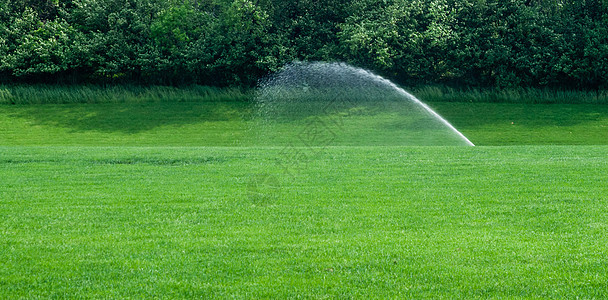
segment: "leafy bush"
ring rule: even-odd
[[[0,3],[0,81],[5,82],[95,82],[179,85],[200,84],[219,86],[255,85],[259,78],[293,60],[339,60],[372,69],[403,84],[437,83],[453,85],[507,88],[536,87],[554,87],[596,90],[608,88],[608,5],[605,1],[537,0],[383,0],[280,1],[276,0],[69,0],[7,0]]]

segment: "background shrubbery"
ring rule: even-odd
[[[596,90],[608,88],[608,2],[600,0],[407,0],[300,0],[296,1],[268,0],[4,0],[0,2],[0,83],[22,82],[51,83],[124,83],[172,85],[195,84],[218,86],[251,86],[260,77],[292,60],[337,60],[372,69],[403,84],[439,84],[508,88],[533,87],[552,87]]]

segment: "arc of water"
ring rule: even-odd
[[[391,81],[368,70],[351,66],[345,63],[303,62],[296,62],[285,66],[284,70],[267,82],[265,88],[271,87],[278,82],[286,81],[295,87],[302,85],[304,93],[308,92],[308,80],[311,80],[313,84],[311,90],[318,86],[325,87],[326,85],[336,83],[344,85],[346,87],[358,86],[361,84],[372,84],[382,92],[381,95],[387,95],[386,91],[392,91],[391,96],[398,95],[403,98],[411,101],[412,104],[416,105],[415,111],[426,112],[428,116],[441,124],[456,137],[459,137],[459,143],[471,146],[476,146],[452,125],[426,104]],[[264,107],[266,104],[273,105],[272,101],[265,103],[262,96],[262,100],[257,103]],[[328,83],[322,81],[329,78]],[[278,91],[282,91],[280,83]],[[271,90],[276,94],[277,90]],[[267,94],[269,91],[263,90]],[[365,99],[365,94],[361,96]],[[281,95],[285,97],[289,95]]]
[[[427,105],[418,99],[414,96],[404,90],[391,81],[380,76],[372,73],[368,71],[364,71],[374,77],[381,82],[389,86],[394,89],[399,93],[418,104],[422,107],[430,114],[436,118],[442,123],[459,136],[470,146],[475,146],[470,140],[454,127],[446,120],[438,114],[432,109]]]

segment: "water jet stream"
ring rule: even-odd
[[[341,63],[309,62],[294,62],[286,65],[278,72],[261,81],[256,99],[258,122],[261,140],[266,144],[317,147],[348,145],[391,146],[425,146],[434,145],[453,146],[457,145],[472,146],[475,145],[446,120],[424,103],[389,80],[370,71]]]
[[[421,101],[417,98],[392,82],[378,75],[372,73],[370,75],[378,77],[378,80],[382,81],[389,86],[390,86],[409,99],[414,102],[421,106],[429,113],[435,117],[439,120],[456,134],[462,138],[470,146],[475,146],[471,141],[446,120],[433,110],[426,104]]]

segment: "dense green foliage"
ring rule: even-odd
[[[292,60],[339,60],[375,70],[402,83],[440,83],[500,87],[563,87],[593,89],[605,89],[608,81],[608,3],[600,0],[384,0],[331,1],[227,0],[66,0],[5,0],[0,3],[0,82],[106,82],[152,84],[252,85],[262,76]]]

